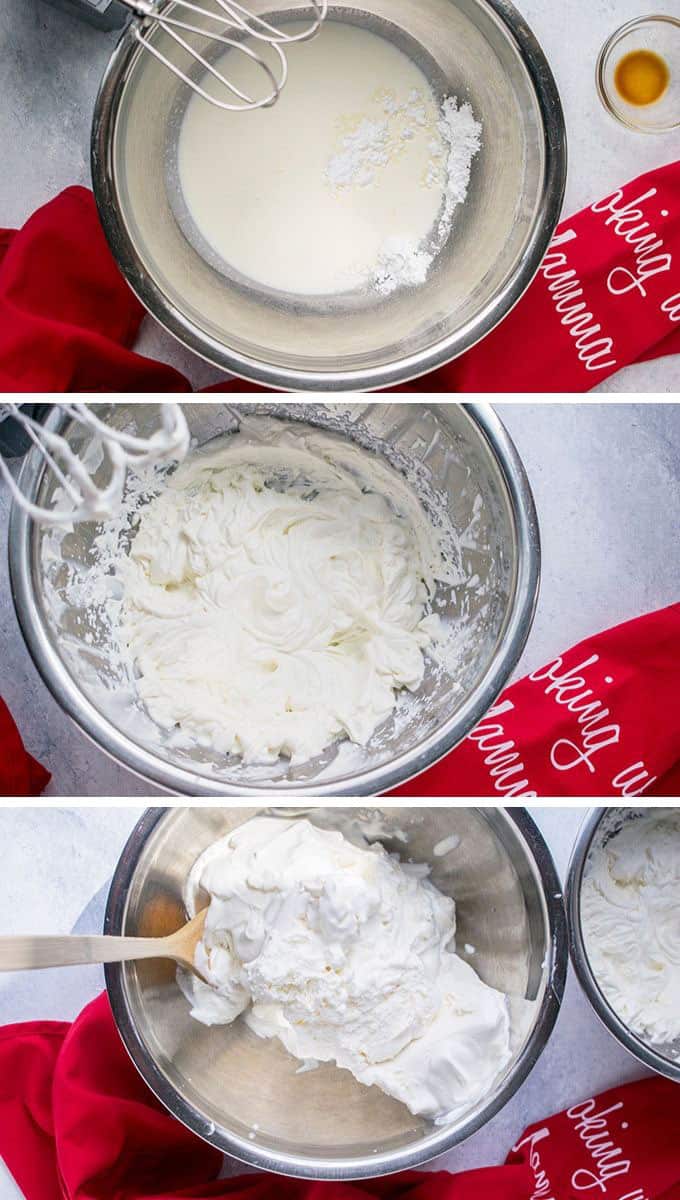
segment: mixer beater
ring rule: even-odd
[[[53,406],[21,406],[15,403],[0,404],[0,427],[3,432],[8,421],[15,432],[24,435],[23,444],[15,438],[11,454],[16,458],[27,448],[35,448],[62,491],[63,507],[47,508],[28,501],[0,453],[0,477],[7,483],[14,501],[41,525],[105,520],[111,516],[122,498],[128,466],[183,460],[189,448],[190,434],[180,404],[164,402],[160,404],[160,426],[150,437],[141,438],[113,428],[104,422],[83,403],[63,403]],[[57,407],[83,429],[95,435],[102,454],[91,458],[88,450],[80,454],[66,438],[45,426],[40,418],[48,416],[49,407]],[[102,458],[106,465],[104,482],[96,482],[95,475],[102,464]]]
[[[284,46],[309,39],[316,35],[327,15],[328,0],[309,0],[314,15],[310,24],[302,31],[292,34],[278,28],[262,17],[257,16],[235,0],[211,0],[215,7],[211,9],[187,0],[176,0],[166,5],[150,0],[121,0],[137,19],[134,32],[141,46],[151,54],[202,98],[223,110],[244,111],[265,107],[275,103],[287,79],[288,67]],[[262,97],[252,97],[236,86],[184,37],[184,33],[199,34],[243,54],[267,77],[269,91]],[[228,98],[211,93],[164,54],[152,41],[153,30],[159,27],[217,82],[221,92],[226,91]],[[271,46],[277,56],[275,71],[255,49],[246,43],[246,39]],[[203,26],[193,23],[198,17],[208,23]]]

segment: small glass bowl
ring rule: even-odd
[[[596,69],[596,84],[600,99],[609,113],[628,128],[639,132],[661,133],[680,128],[680,19],[669,15],[657,14],[629,21],[612,34],[600,51]],[[628,102],[620,95],[616,87],[615,74],[619,63],[627,54],[641,50],[652,51],[665,61],[669,71],[669,81],[665,91],[657,101],[646,105],[635,105]]]

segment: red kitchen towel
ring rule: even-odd
[[[560,224],[539,273],[513,311],[486,339],[452,363],[396,390],[409,392],[586,391],[622,367],[638,360],[680,353],[680,164],[679,160],[641,176]],[[0,389],[7,391],[140,391],[173,392],[191,389],[179,371],[139,356],[130,349],[144,312],[119,275],[100,228],[91,193],[74,186],[40,209],[19,232],[0,232],[0,302]],[[244,391],[265,390],[238,380],[226,382],[213,390]]]
[[[0,797],[38,796],[50,780],[50,774],[25,749],[12,715],[0,697]]]
[[[680,353],[680,160],[641,176],[567,220],[561,222],[532,285],[508,317],[476,347],[450,365],[419,381],[416,390],[477,392],[552,391],[585,392],[621,368],[639,360]]]
[[[550,663],[508,687],[479,724],[457,748],[428,770],[389,794],[403,796],[492,797],[498,801],[564,796],[630,798],[644,794],[680,796],[680,705],[678,695],[680,652],[680,607],[679,603],[627,622],[582,641]]]
[[[0,230],[0,390],[5,392],[122,391],[168,392],[189,390],[185,379],[171,368],[138,355],[131,350],[144,313],[119,272],[101,230],[92,194],[82,187],[68,189],[36,212],[20,231]]]
[[[34,1022],[0,1028],[0,1153],[27,1200],[165,1200],[222,1198],[236,1200],[359,1200],[364,1197],[407,1197],[411,1200],[572,1200],[581,1195],[604,1196],[608,1200],[680,1200],[679,1092],[677,1085],[657,1076],[617,1088],[529,1127],[512,1148],[504,1166],[478,1169],[455,1175],[444,1172],[415,1172],[353,1183],[314,1183],[261,1173],[219,1180],[222,1155],[187,1131],[154,1098],[126,1056],[104,994],[88,1006],[72,1026],[54,1022]]]

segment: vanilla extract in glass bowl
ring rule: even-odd
[[[630,21],[614,32],[601,49],[596,68],[596,85],[601,101],[609,113],[622,124],[634,131],[660,134],[680,128],[680,18],[660,14]]]

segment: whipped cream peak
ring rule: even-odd
[[[256,816],[207,849],[190,872],[185,896],[189,913],[210,897],[204,935],[195,960],[207,983],[195,977],[182,981],[192,1004],[192,1016],[206,1024],[231,1023],[239,1014],[259,1037],[278,1037],[290,1053],[304,1062],[335,1062],[368,1086],[374,1084],[407,1105],[412,1113],[442,1121],[468,1110],[488,1094],[511,1055],[509,1011],[505,995],[483,983],[472,968],[455,954],[455,904],[427,880],[427,866],[400,862],[379,844],[355,845],[338,832],[317,828],[307,820]]]

